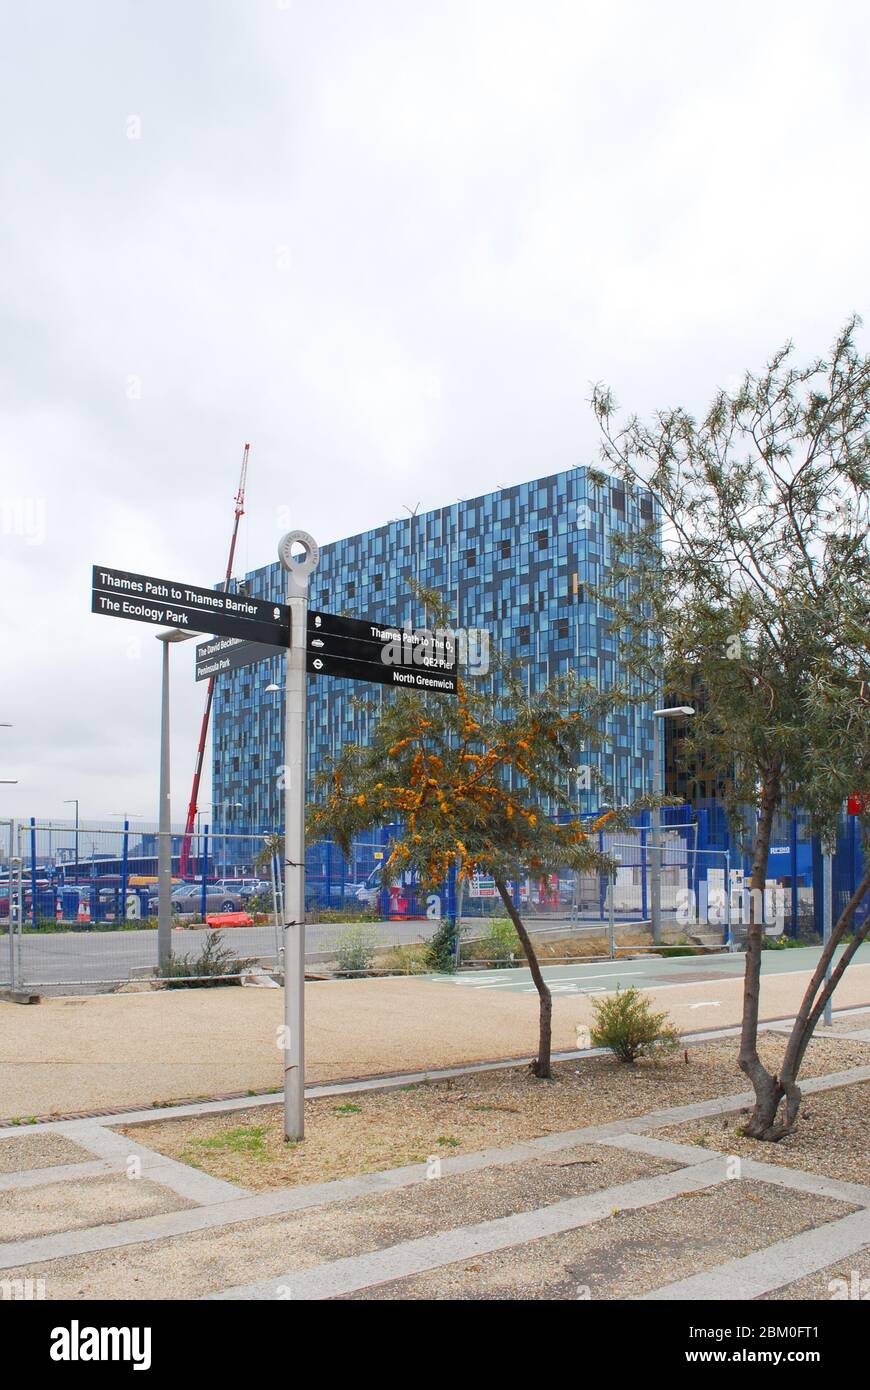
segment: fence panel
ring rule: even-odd
[[[59,992],[111,989],[149,977],[157,970],[157,884],[160,835],[155,828],[129,819],[113,826],[39,821],[0,821],[0,986],[32,987]],[[596,847],[612,861],[613,872],[578,873],[567,866],[545,875],[526,873],[519,865],[508,886],[514,901],[547,959],[574,958],[585,944],[593,955],[651,945],[651,867],[655,853],[661,857],[662,939],[714,947],[744,945],[749,914],[746,863],[735,850],[698,848],[698,826],[687,822],[662,826],[660,850],[650,845],[650,827],[599,833]],[[369,955],[372,969],[421,967],[422,951],[445,915],[461,924],[464,957],[479,962],[510,954],[515,943],[506,925],[507,914],[493,881],[480,875],[458,886],[453,877],[431,894],[409,873],[386,885],[382,879],[392,832],[387,828],[355,843],[348,857],[328,840],[310,846],[306,854],[307,962],[312,973],[331,972],[341,960],[350,974]],[[239,963],[250,959],[273,971],[281,965],[283,854],[280,838],[260,833],[214,831],[200,819],[185,856],[182,830],[171,831],[173,969],[197,971],[207,941],[225,960],[220,969],[239,973]],[[785,829],[773,845],[762,909],[768,933],[813,936],[821,921],[812,881],[819,878],[818,848]],[[860,874],[862,853],[854,822],[845,826],[834,868],[835,910],[843,906]]]

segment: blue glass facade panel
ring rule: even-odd
[[[487,628],[493,646],[524,663],[530,691],[569,668],[602,689],[624,682],[606,612],[587,590],[605,579],[611,531],[626,533],[648,523],[651,513],[648,495],[628,493],[618,484],[593,489],[585,468],[578,468],[402,519],[322,547],[320,566],[311,582],[310,603],[315,609],[392,622],[421,624],[426,620],[409,589],[411,579],[443,595],[457,627]],[[283,659],[279,657],[217,678],[213,721],[213,817],[234,828],[280,829],[282,812]],[[353,706],[354,695],[377,701],[393,698],[386,687],[324,677],[309,677],[308,768],[310,778],[347,742],[366,742],[369,714]],[[650,708],[627,708],[608,719],[608,745],[588,756],[622,803],[651,789],[652,729]],[[283,573],[277,561],[245,576],[251,595],[277,602],[284,599]],[[580,811],[597,810],[601,796],[595,789],[577,792]]]

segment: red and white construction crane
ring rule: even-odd
[[[210,677],[207,684],[206,700],[196,757],[193,781],[180,857],[179,874],[182,880],[188,878],[192,839],[197,811],[199,791],[214,691],[215,677]],[[227,592],[232,573],[240,520],[244,512],[245,489],[250,445],[245,443],[239,485],[234,504],[234,521],[223,591]]]

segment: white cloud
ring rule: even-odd
[[[620,400],[642,411],[681,400],[693,409],[790,335],[807,356],[823,349],[849,311],[866,305],[868,106],[864,68],[870,17],[861,4],[594,4],[576,0],[377,0],[192,7],[81,3],[16,10],[3,36],[14,59],[0,96],[7,139],[0,252],[6,274],[0,503],[44,499],[44,543],[30,545],[9,526],[0,537],[0,577],[10,675],[0,718],[15,721],[1,745],[22,785],[0,789],[0,811],[59,813],[64,796],[81,795],[92,813],[156,805],[158,651],[149,632],[89,614],[89,566],[96,561],[205,583],[222,575],[243,442],[253,443],[238,570],[272,561],[279,508],[324,541],[380,523],[420,500],[424,508],[591,458],[598,443],[585,399],[590,379],[610,380]],[[185,649],[174,654],[175,810],[185,806],[202,698]],[[126,138],[129,115],[141,117],[141,140]]]

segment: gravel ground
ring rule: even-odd
[[[832,1178],[862,1184],[870,1184],[870,1082],[808,1095],[803,1099],[795,1132],[774,1145],[739,1136],[736,1116],[722,1116],[656,1131],[656,1137],[684,1143],[695,1143],[714,1150],[756,1159],[761,1162],[800,1169]]]
[[[123,1175],[85,1179],[76,1183],[60,1182],[37,1188],[15,1189],[0,1193],[0,1241],[16,1240],[87,1227],[108,1222],[127,1220],[190,1207],[194,1205],[162,1186],[145,1179],[132,1180]]]
[[[870,1025],[870,1010],[860,1012],[850,1013],[848,1018],[833,1021],[830,1029],[823,1029],[824,1032],[831,1032],[838,1034],[867,1029]]]
[[[693,1193],[634,1212],[618,1213],[597,1224],[347,1296],[353,1300],[542,1300],[629,1299],[847,1214],[852,1208],[842,1203],[773,1188],[766,1184],[741,1182]]]
[[[94,1161],[94,1155],[61,1135],[50,1133],[40,1133],[28,1135],[25,1130],[22,1136],[0,1141],[0,1173],[13,1173],[60,1165]]]
[[[870,1299],[870,1244],[843,1261],[763,1296],[759,1301],[782,1301],[801,1300],[824,1301],[857,1301]]]
[[[588,1144],[545,1159],[429,1181],[405,1190],[152,1243],[47,1262],[4,1272],[4,1278],[44,1278],[47,1298],[189,1298],[349,1256],[383,1248],[407,1240],[507,1215],[671,1170],[672,1165],[651,1158]]]
[[[44,1000],[36,1009],[0,1002],[0,1117],[65,1115],[265,1091],[282,1083],[278,1031],[283,1021],[281,990],[232,988],[185,990]],[[310,1084],[532,1055],[538,1031],[538,1002],[534,990],[515,992],[399,977],[310,983],[306,987],[306,1067]],[[703,959],[674,959],[659,983],[644,990],[655,1008],[667,1010],[678,1030],[738,1024],[741,1016],[743,980],[737,975],[711,980]],[[555,992],[553,1003],[553,1043],[557,1051],[575,1048],[577,1024],[588,1025],[593,1019],[593,1000],[587,994]],[[763,977],[761,1009],[763,1019],[787,1018],[796,1010],[809,977],[806,969]],[[851,965],[837,991],[837,1007],[866,1006],[870,1000],[870,962]]]
[[[145,1145],[253,1190],[316,1182],[423,1161],[432,1154],[464,1153],[746,1090],[746,1082],[735,1061],[736,1041],[730,1038],[691,1047],[686,1054],[660,1064],[645,1062],[626,1067],[604,1057],[556,1065],[552,1082],[540,1082],[524,1068],[477,1074],[393,1091],[359,1093],[343,1098],[320,1098],[306,1103],[306,1140],[298,1147],[283,1142],[280,1107],[257,1107],[241,1112],[183,1120],[162,1120],[121,1130]],[[804,1075],[818,1075],[870,1062],[870,1045],[843,1040],[820,1039],[810,1042]],[[766,1064],[775,1068],[785,1049],[784,1037],[764,1036],[759,1051]]]

